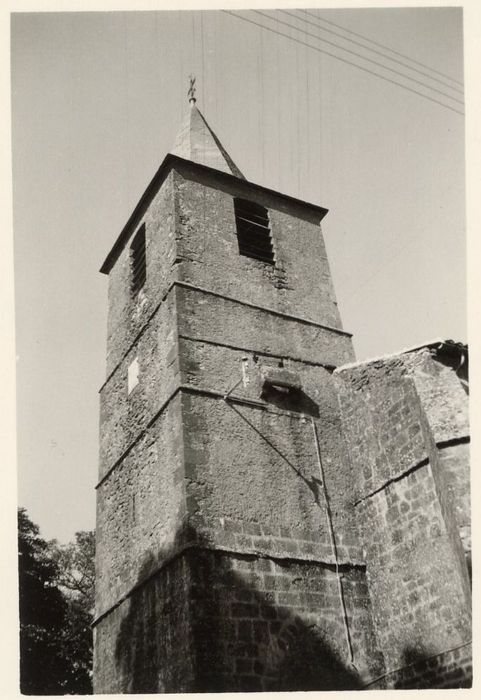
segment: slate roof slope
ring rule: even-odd
[[[180,157],[236,176],[245,179],[219,140],[194,102],[193,101],[183,123],[180,128],[174,143],[171,153]]]

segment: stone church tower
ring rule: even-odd
[[[470,549],[466,393],[453,367],[467,350],[452,344],[453,363],[442,360],[451,347],[424,347],[386,361],[356,365],[350,334],[342,328],[320,227],[326,209],[248,182],[238,169],[190,97],[190,109],[171,153],[166,156],[102,266],[109,279],[107,378],[100,392],[100,476],[97,488],[97,569],[94,692],[122,693],[372,688],[469,684],[470,594],[466,553]],[[443,460],[440,443],[451,450]]]

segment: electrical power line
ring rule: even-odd
[[[297,99],[298,108],[296,110],[296,138],[297,136],[296,152],[300,156],[296,159],[297,171],[297,197],[300,198],[300,166],[301,154],[300,145],[301,141],[300,134],[300,98],[299,94],[300,86],[300,76],[299,53],[298,45],[296,43],[296,77]],[[299,219],[298,224],[299,226]]]
[[[463,89],[455,87],[416,68],[404,62],[389,56],[382,52],[372,48],[362,43],[344,36],[340,33],[319,25],[292,12],[285,10],[278,10],[275,12],[281,12],[316,28],[319,30],[327,32],[344,40],[374,53],[390,61],[397,63],[411,71],[415,72],[452,90],[462,94],[464,93]],[[310,14],[306,10],[305,14]]]
[[[335,59],[381,79],[419,96],[463,116],[463,112],[421,92],[389,78],[381,74],[371,70],[354,62],[336,55],[330,52],[307,43],[300,39],[296,39],[282,32],[278,31],[258,22],[236,14],[228,10],[221,10],[224,12],[236,18],[254,25],[261,27],[265,30],[284,37],[290,40],[301,44],[319,53],[327,55]]]
[[[280,23],[305,35],[355,56],[376,66],[389,71],[397,75],[413,82],[425,88],[435,92],[443,96],[460,104],[464,104],[463,100],[461,100],[425,83],[405,74],[378,61],[366,57],[359,53],[323,38],[318,35],[312,33],[281,20],[279,20]],[[261,11],[252,10],[257,14],[270,20],[273,21],[273,18],[269,15]]]
[[[307,168],[308,180],[310,176],[310,154],[311,152],[309,147],[310,141],[309,126],[310,104],[309,100],[310,98],[311,92],[309,88],[309,70],[308,51],[307,47],[304,47],[304,59],[306,68],[305,72],[306,80],[306,113],[307,117],[306,124],[306,141],[308,145],[307,156]]]
[[[364,35],[357,33],[342,26],[306,10],[306,14],[310,15],[316,18],[320,21],[324,22],[343,30],[348,33],[363,39],[379,47],[389,51],[395,54],[427,69],[462,86],[462,82],[423,63],[418,61],[387,46],[377,42]]]
[[[380,274],[404,252],[415,243],[419,244],[422,246],[430,243],[429,241],[420,239],[417,235],[413,235],[400,247],[391,255],[386,256],[382,262],[373,272],[373,273],[356,284],[355,288],[352,288],[345,298],[344,301],[351,299],[354,295],[358,296],[361,289],[365,287],[376,277]],[[388,252],[392,252],[392,247],[388,248]]]
[[[276,108],[277,116],[278,142],[277,156],[278,154],[278,169],[277,167],[278,179],[277,183],[278,185],[278,189],[281,190],[281,171],[282,173],[281,163],[281,109],[279,108],[280,102],[279,92],[277,90],[277,110]],[[280,77],[279,46],[280,42],[279,38],[276,38],[276,50],[277,72],[277,79],[280,87],[282,83]]]

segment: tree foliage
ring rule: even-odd
[[[91,675],[92,663],[92,632],[91,625],[94,609],[94,588],[95,572],[94,568],[95,542],[94,532],[89,531],[76,532],[75,542],[67,545],[60,545],[56,542],[51,543],[52,555],[57,567],[57,584],[62,592],[67,606],[66,624],[63,633],[63,644],[71,663],[71,673],[70,686],[75,688],[77,693],[92,693]]]
[[[94,600],[94,589],[95,569],[94,565],[95,549],[95,537],[93,531],[83,531],[75,533],[75,542],[60,546],[56,541],[51,542],[52,552],[58,568],[58,574],[57,581],[61,588],[65,591],[67,596],[80,600],[85,609],[93,614]]]
[[[77,532],[75,542],[63,546],[54,541],[48,542],[41,538],[39,528],[30,519],[25,509],[18,510],[19,587],[20,613],[20,680],[22,694],[91,694],[92,638],[91,625],[93,606],[94,563],[94,536],[92,532]]]

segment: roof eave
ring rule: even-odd
[[[328,212],[328,209],[273,190],[220,170],[188,160],[176,155],[168,153],[145,190],[102,265],[99,271],[104,274],[109,273],[136,225],[136,221],[141,217],[146,207],[155,194],[160,183],[176,163],[186,164],[199,170],[213,172],[218,176],[229,181],[236,181],[245,186],[251,186],[263,192],[274,195],[298,205],[306,207],[318,213],[320,223]]]

